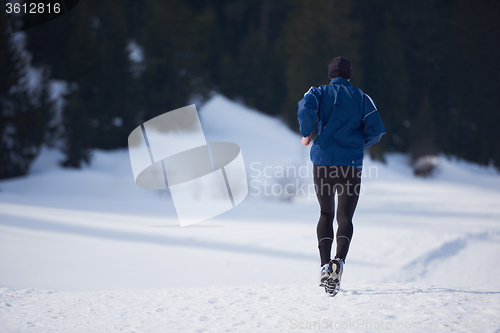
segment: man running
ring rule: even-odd
[[[378,141],[386,131],[373,100],[359,88],[351,86],[352,63],[344,57],[336,57],[330,61],[328,68],[330,84],[318,87],[311,87],[298,104],[298,118],[303,145],[307,146],[312,142],[311,134],[315,127],[317,136],[310,150],[310,155],[313,165],[313,175],[316,193],[320,208],[320,216],[317,226],[317,234],[321,265],[320,286],[333,297],[338,293],[344,264],[352,237],[353,231],[352,219],[358,201],[361,183],[361,173],[365,148],[369,147]],[[334,238],[333,224],[335,203],[334,198],[336,192],[338,197],[337,218],[336,255],[331,261],[331,251]]]

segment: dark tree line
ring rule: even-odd
[[[68,14],[48,23],[26,31],[27,49],[32,55],[31,66],[43,70],[40,93],[34,97],[22,84],[25,65],[16,51],[5,16],[0,15],[0,131],[2,142],[0,157],[0,179],[26,174],[41,144],[60,144],[65,154],[63,165],[74,168],[89,162],[91,148],[112,149],[126,146],[128,133],[143,121],[173,109],[187,105],[192,100],[202,101],[210,91],[216,91],[270,114],[279,116],[296,130],[297,102],[309,87],[328,83],[327,64],[334,56],[343,55],[353,62],[353,82],[376,100],[388,133],[370,152],[377,159],[391,151],[408,152],[414,158],[441,152],[483,164],[492,163],[500,169],[500,133],[497,129],[498,123],[500,56],[500,2],[493,0],[376,0],[317,0],[262,0],[256,1],[230,0],[105,0],[83,0]],[[54,101],[47,97],[52,82],[66,83],[62,113],[58,116]]]
[[[29,170],[29,166],[38,153],[41,145],[49,128],[47,120],[50,115],[46,94],[43,89],[36,91],[27,88],[26,76],[27,64],[18,50],[18,46],[10,32],[9,24],[5,15],[0,15],[0,178],[6,178],[26,174]]]

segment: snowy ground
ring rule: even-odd
[[[2,289],[0,299],[2,303],[2,316],[0,323],[6,330],[31,332],[50,331],[87,332],[123,331],[130,332],[232,332],[337,331],[362,332],[392,330],[429,332],[436,331],[495,332],[498,325],[498,293],[476,289],[421,286],[410,284],[390,283],[370,285],[346,283],[347,290],[342,291],[333,299],[318,292],[317,287],[306,285],[289,285],[269,284],[240,287],[189,288],[78,292],[60,292]]]
[[[229,141],[240,145],[250,181],[255,180],[246,200],[234,209],[208,221],[185,228],[179,228],[173,205],[167,191],[144,190],[134,184],[127,151],[95,152],[93,164],[81,170],[64,170],[57,166],[58,152],[46,149],[36,162],[29,177],[0,181],[0,332],[105,331],[191,332],[374,331],[389,329],[412,331],[452,330],[462,332],[500,332],[500,175],[494,170],[440,157],[438,174],[430,179],[415,179],[403,155],[389,155],[387,164],[365,160],[364,189],[355,216],[355,233],[344,273],[341,293],[333,299],[326,297],[317,285],[319,263],[315,235],[318,207],[314,195],[308,191],[310,172],[298,179],[304,190],[291,198],[281,195],[264,195],[263,181],[280,185],[297,181],[295,177],[279,177],[280,166],[308,167],[308,149],[300,145],[300,138],[275,119],[257,113],[216,96],[199,111],[208,141]],[[265,165],[273,176],[268,178],[263,175]]]

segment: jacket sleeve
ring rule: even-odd
[[[379,141],[382,135],[386,133],[386,129],[383,124],[377,109],[371,97],[364,93],[363,98],[363,124],[366,126],[365,131],[365,141],[364,148],[367,148]]]
[[[308,137],[312,132],[314,128],[314,123],[316,119],[316,112],[319,110],[321,98],[321,90],[315,87],[311,87],[304,95],[304,97],[298,104],[298,120],[300,127],[300,131],[303,137]]]

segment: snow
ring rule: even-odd
[[[58,132],[63,131],[62,119],[63,119],[62,115],[64,104],[66,103],[65,98],[69,91],[69,86],[67,82],[63,80],[56,80],[52,79],[48,84],[48,92],[50,101],[53,103],[53,108],[52,110],[53,114],[49,126],[56,128]]]
[[[317,285],[319,269],[315,229],[319,211],[315,196],[309,192],[310,174],[309,149],[300,144],[300,136],[289,130],[282,122],[216,95],[199,110],[207,141],[236,142],[241,148],[250,181],[259,181],[240,205],[218,217],[184,228],[180,228],[168,190],[144,190],[135,186],[127,150],[95,151],[92,164],[80,170],[60,169],[61,152],[45,148],[33,165],[29,176],[0,181],[0,331],[48,332],[55,331],[87,332],[91,331],[246,332],[311,331],[379,331],[385,329],[423,331],[439,330],[497,332],[500,308],[500,175],[491,167],[483,167],[443,156],[438,156],[438,173],[432,178],[414,178],[405,155],[389,154],[385,164],[366,158],[362,183],[364,188],[354,219],[355,230],[342,281],[341,292],[334,298],[327,297]],[[295,181],[305,189],[290,196],[257,194],[265,181],[280,187]],[[292,166],[307,172],[280,176],[280,167]]]
[[[129,60],[134,63],[139,63],[143,62],[144,58],[144,52],[141,46],[138,45],[135,40],[130,40],[127,45],[126,49],[129,55]]]
[[[37,102],[40,97],[42,84],[41,83],[43,79],[45,69],[32,66],[31,64],[32,54],[26,49],[27,37],[25,33],[21,31],[11,35],[12,37],[11,41],[13,48],[20,60],[20,63],[23,65],[21,74],[22,76],[18,85],[13,88],[15,90],[23,91],[27,90],[33,102]]]
[[[145,69],[144,60],[144,51],[142,47],[134,40],[129,40],[126,47],[126,51],[128,54],[128,59],[130,63],[130,68],[133,78],[139,78]]]
[[[4,314],[0,320],[0,324],[4,329],[17,331],[21,323],[25,332],[46,332],[53,328],[75,332],[113,332],[118,331],[135,332],[269,332],[302,331],[342,331],[364,332],[388,330],[431,332],[429,331],[470,331],[493,332],[490,328],[498,326],[498,303],[487,302],[495,297],[494,293],[484,290],[457,289],[441,287],[424,287],[412,284],[354,285],[346,283],[347,291],[342,291],[333,299],[317,291],[315,286],[269,284],[235,287],[192,288],[78,292],[57,292],[0,288],[0,302]],[[483,313],[476,305],[481,304],[491,310]]]

